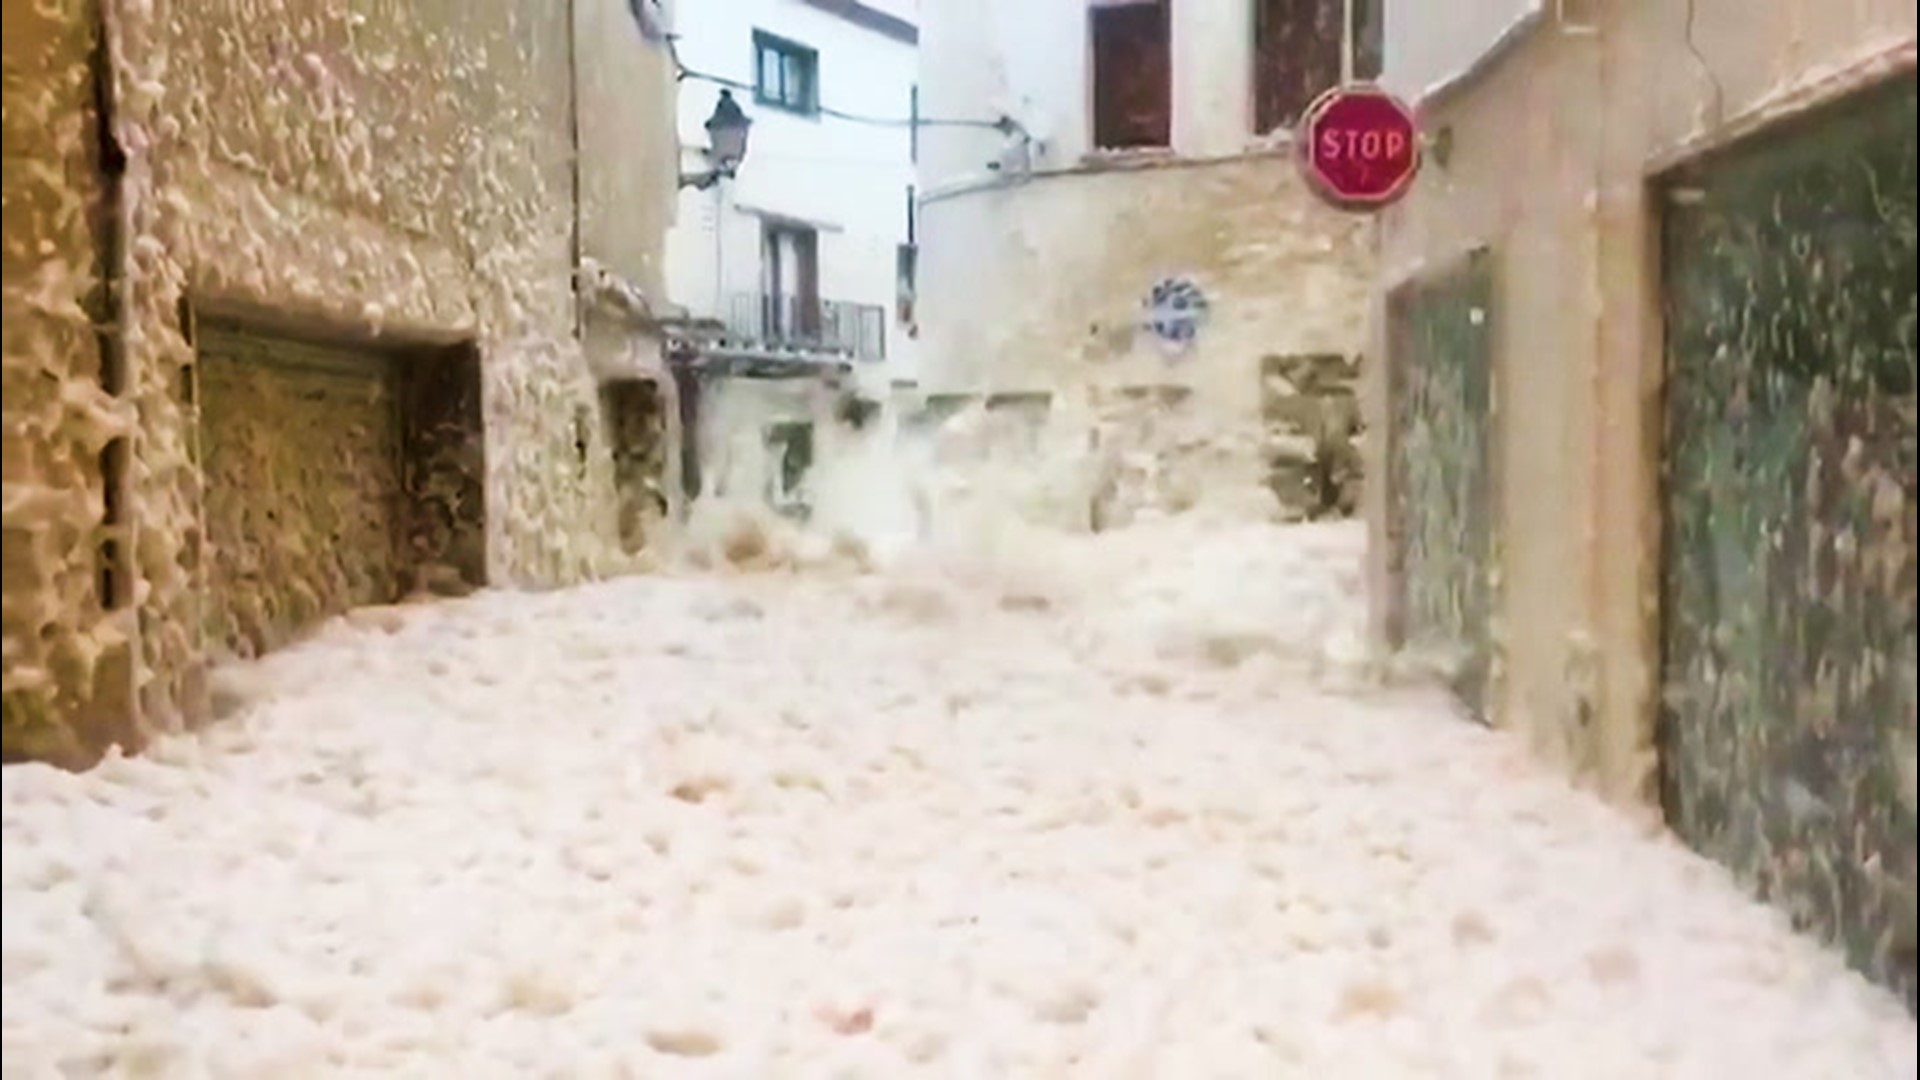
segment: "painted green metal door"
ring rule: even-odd
[[[1663,794],[1675,829],[1813,932],[1838,940],[1859,970],[1913,999],[1915,895],[1915,83],[1910,77],[1704,164],[1670,189],[1662,239],[1667,312],[1666,529],[1663,563]]]
[[[1388,301],[1390,427],[1387,490],[1389,505],[1391,571],[1398,586],[1389,629],[1396,645],[1449,658],[1457,692],[1465,704],[1484,719],[1493,647],[1495,528],[1496,505],[1493,480],[1492,257],[1480,249],[1444,271],[1399,287]]]

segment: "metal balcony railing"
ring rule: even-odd
[[[884,305],[857,303],[749,293],[732,295],[725,320],[728,337],[740,343],[772,349],[824,353],[875,362],[885,358],[887,310]]]

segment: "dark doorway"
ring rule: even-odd
[[[629,378],[608,381],[601,386],[601,406],[613,463],[619,533],[623,549],[631,553],[644,548],[650,525],[668,516],[665,488],[668,457],[668,430],[664,401],[658,383],[651,379]]]
[[[356,606],[393,602],[411,591],[459,592],[485,581],[484,442],[479,405],[479,359],[470,348],[409,350],[294,339],[240,324],[200,319],[196,326],[200,464],[205,481],[203,507],[207,578],[206,630],[209,640],[237,655],[254,656],[287,643],[318,622]]]

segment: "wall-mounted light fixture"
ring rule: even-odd
[[[713,115],[704,123],[710,139],[705,154],[712,167],[702,172],[682,173],[679,178],[679,187],[704,190],[713,186],[722,179],[733,177],[746,154],[751,121],[733,98],[730,90],[722,88]]]

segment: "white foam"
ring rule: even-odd
[[[1357,625],[1358,527],[1199,523],[1177,516],[1099,537],[1027,531],[997,554],[922,549],[873,574],[691,573],[535,595],[492,594],[344,622],[247,670],[228,721],[78,778],[35,766],[4,771],[5,1051],[8,1075],[277,1075],[856,1076],[1885,1077],[1912,1070],[1915,1030],[1904,1009],[1741,894],[1720,872],[1542,773],[1505,737],[1455,722],[1430,698],[1325,687]]]

